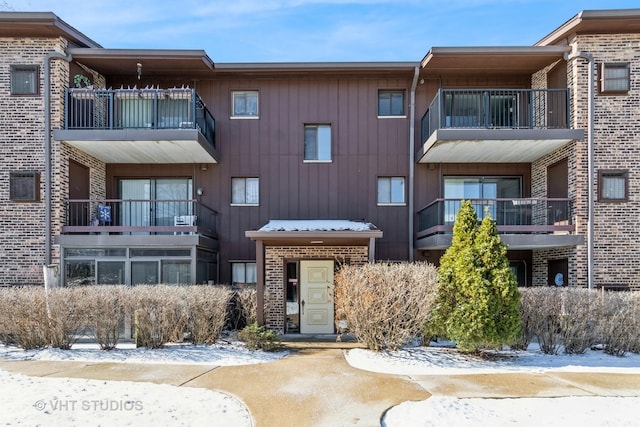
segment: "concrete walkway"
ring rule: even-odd
[[[548,397],[571,396],[640,396],[640,374],[547,373],[419,376],[410,377],[380,374],[354,369],[345,362],[342,348],[350,344],[330,343],[288,343],[292,354],[278,361],[244,366],[222,367],[195,365],[183,365],[30,361],[0,361],[0,369],[35,376],[79,378],[149,382],[191,387],[199,387],[226,392],[240,398],[251,412],[256,426],[380,426],[380,418],[387,409],[405,401],[426,399],[433,394],[458,397]]]

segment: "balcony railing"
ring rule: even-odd
[[[511,199],[502,198],[498,199],[470,199],[480,221],[487,211],[495,222],[500,233],[548,233],[573,231],[574,227],[571,223],[571,204],[569,199],[559,198],[525,198]],[[437,199],[418,212],[418,231],[421,236],[451,232],[453,227],[456,215],[461,206],[462,199]]]
[[[103,130],[142,129],[198,129],[210,144],[215,147],[215,121],[203,102],[194,89],[177,89],[66,89],[65,94],[65,129],[70,130],[86,129]]]
[[[435,130],[443,128],[496,129],[569,129],[569,89],[440,89],[422,118],[421,127],[421,143],[424,143]]]
[[[208,236],[215,236],[217,231],[216,223],[217,217],[217,212],[195,200],[129,200],[109,199],[99,200],[67,200],[65,206],[66,222],[62,233],[131,234],[149,235],[154,234],[172,234],[176,235],[191,234],[200,234]]]

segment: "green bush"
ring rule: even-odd
[[[282,347],[281,342],[276,332],[268,330],[266,330],[264,326],[260,326],[256,323],[252,323],[241,330],[238,334],[238,338],[251,350],[255,350],[260,349],[266,351],[279,351]]]
[[[435,332],[456,341],[458,348],[465,351],[477,351],[482,348],[497,348],[514,342],[520,330],[519,293],[516,280],[510,269],[506,253],[506,246],[500,241],[495,223],[491,219],[487,211],[479,229],[476,212],[470,201],[463,201],[454,224],[452,243],[441,259],[439,271],[439,279],[440,285],[434,312],[432,327]]]

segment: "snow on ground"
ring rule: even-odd
[[[267,362],[281,358],[288,354],[288,351],[274,352],[250,351],[240,344],[193,345],[189,344],[167,344],[164,348],[154,349],[136,348],[134,343],[119,343],[117,349],[108,351],[100,350],[97,344],[77,343],[72,346],[72,350],[64,350],[49,348],[24,351],[14,347],[0,346],[0,357],[9,360],[33,360],[110,362],[151,363],[232,366]]]
[[[144,383],[29,377],[0,370],[0,389],[9,391],[0,402],[0,425],[138,425],[209,425],[214,419],[216,425],[240,427],[252,425],[251,417],[243,404],[229,395],[202,389]],[[583,397],[492,399],[440,397],[435,396],[421,402],[406,402],[388,411],[382,424],[387,427],[440,426],[502,426],[506,425],[558,427],[570,425],[593,426],[639,426],[637,410],[640,405],[640,397]],[[385,373],[405,375],[450,375],[507,372],[545,372],[550,371],[640,373],[640,355],[631,353],[623,357],[608,356],[601,351],[588,351],[583,355],[545,355],[533,346],[527,351],[494,353],[491,361],[459,353],[450,348],[436,347],[410,347],[397,352],[373,352],[361,349],[345,351],[346,361],[356,368]],[[172,345],[156,350],[137,349],[123,343],[114,351],[101,351],[95,345],[77,344],[69,351],[49,349],[25,351],[0,345],[0,358],[7,360],[65,360],[105,362],[228,365],[264,363],[286,356],[286,352],[275,353],[251,352],[238,343],[210,346]]]
[[[97,426],[102,425],[125,426],[210,426],[215,419],[215,425],[241,427],[253,426],[251,417],[244,404],[234,397],[220,392],[194,388],[141,383],[59,378],[41,378],[9,373],[0,369],[0,387],[4,390],[0,407],[0,425],[51,426]]]
[[[391,409],[385,414],[383,426],[388,427],[489,427],[513,425],[524,426],[566,427],[570,425],[589,426],[640,426],[637,409],[640,405],[640,397],[578,397],[499,399],[461,398],[434,396],[422,402],[406,402]],[[528,372],[559,372],[640,373],[640,355],[630,353],[623,357],[611,356],[597,350],[589,350],[583,355],[544,355],[535,343],[526,351],[493,352],[490,360],[463,354],[447,347],[422,347],[406,348],[396,352],[374,352],[362,349],[353,349],[345,353],[348,363],[357,368],[376,372],[403,375],[453,375]]]

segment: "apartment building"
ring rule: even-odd
[[[640,201],[635,191],[640,164],[636,138],[640,135],[640,9],[582,11],[532,47],[435,47],[416,62],[219,64],[199,50],[108,49],[101,46],[51,13],[0,12],[0,148],[3,166],[0,178],[0,269],[3,285],[42,284],[42,265],[58,265],[61,284],[257,283],[260,306],[267,304],[266,325],[282,332],[333,333],[332,276],[339,264],[438,259],[450,243],[452,224],[461,200],[471,198],[480,216],[487,212],[495,219],[521,286],[637,286],[640,228],[635,224]]]

